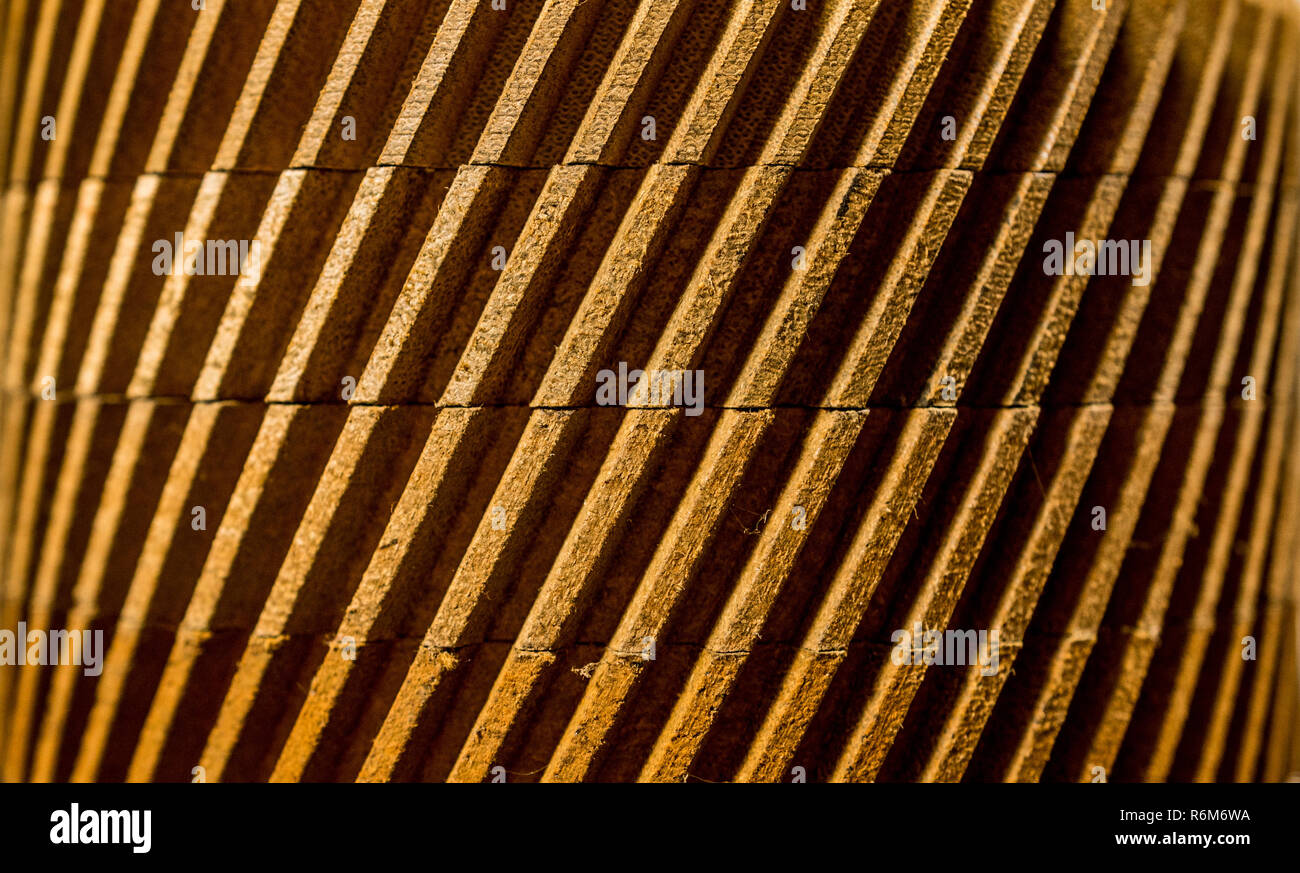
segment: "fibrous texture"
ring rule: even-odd
[[[1300,769],[1296,724],[1300,397],[1300,3],[1264,0],[0,0],[1,222],[0,629],[103,631],[102,665],[0,665],[0,776],[7,780],[936,780],[1279,780]]]

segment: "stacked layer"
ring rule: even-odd
[[[1299,404],[1300,6],[1279,0],[434,0],[138,0],[1,0],[0,167],[6,172],[0,245],[0,332],[5,336],[0,434],[0,627],[102,629],[107,649],[99,676],[76,666],[0,666],[0,775],[7,780],[1279,780],[1300,768],[1296,651]],[[696,407],[601,393],[619,369],[687,373],[704,392]],[[981,663],[939,663],[899,633],[916,629],[982,634]],[[183,241],[244,243],[256,269],[199,269]],[[1073,257],[1077,240],[1131,261],[1110,272]]]

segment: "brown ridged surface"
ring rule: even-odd
[[[1300,436],[1300,4],[1286,0],[679,0],[369,0],[122,0],[0,0],[0,334],[0,628],[102,630],[103,674],[73,666],[0,665],[0,777],[7,781],[578,780],[1280,780],[1297,777]],[[1066,237],[1151,241],[1150,279],[1046,273],[1043,246]],[[598,371],[628,369],[702,371],[705,409],[597,402]],[[921,627],[999,633],[997,666],[897,663],[893,634]],[[257,276],[155,273],[155,242],[254,239],[261,251]]]

